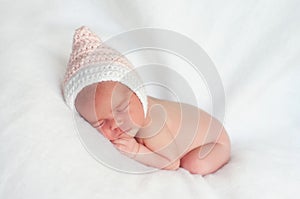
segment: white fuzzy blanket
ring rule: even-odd
[[[41,0],[15,1],[1,0],[0,5],[0,134],[0,198],[18,199],[23,198],[73,198],[176,198],[250,198],[291,198],[300,194],[300,133],[300,105],[299,79],[300,75],[300,17],[299,10],[300,4],[298,0],[249,0],[245,1],[197,0],[167,0],[163,1],[119,0],[71,0]],[[153,27],[173,30],[189,37],[203,47],[214,62],[223,81],[226,97],[226,118],[224,124],[232,140],[232,157],[230,162],[216,173],[206,176],[192,175],[182,168],[177,171],[160,171],[148,174],[133,175],[114,171],[98,163],[83,147],[75,130],[72,113],[64,103],[60,88],[71,48],[72,37],[74,29],[85,24],[105,38],[127,30],[143,27]],[[208,109],[205,104],[201,108]]]

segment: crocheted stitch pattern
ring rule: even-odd
[[[117,81],[122,83],[131,89],[138,97],[142,103],[145,115],[147,112],[147,97],[144,88],[142,87],[143,83],[133,68],[132,64],[121,54],[117,51],[105,45],[96,34],[92,33],[87,27],[83,26],[76,30],[73,39],[72,53],[71,53],[63,83],[63,93],[66,102],[71,109],[74,109],[74,102],[77,95],[83,87],[102,81]]]
[[[86,27],[82,26],[76,30],[73,39],[72,53],[71,53],[66,72],[63,84],[65,85],[68,80],[80,69],[85,67],[99,63],[111,64],[114,63],[118,65],[122,65],[132,69],[133,67],[129,61],[121,54],[117,51],[105,45],[100,39],[97,35],[92,32]]]

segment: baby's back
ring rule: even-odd
[[[175,153],[178,158],[182,157],[188,152],[195,148],[208,143],[215,141],[217,135],[212,135],[213,133],[208,134],[208,128],[211,121],[212,127],[220,126],[220,123],[218,121],[202,110],[194,106],[188,104],[175,102],[153,98],[149,96],[150,107],[152,106],[152,111],[150,108],[150,111],[152,122],[152,127],[144,130],[144,134],[152,135],[153,137],[142,139],[146,146],[148,145],[152,150],[157,151],[162,150],[160,149],[168,146],[172,152],[169,151],[168,153]],[[174,151],[174,145],[176,145],[177,151]],[[160,142],[158,144],[153,142]],[[175,154],[171,155],[175,157]]]

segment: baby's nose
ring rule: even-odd
[[[115,122],[114,123],[111,127],[110,133],[112,137],[116,138],[120,136],[123,132]]]

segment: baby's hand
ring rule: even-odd
[[[120,138],[111,141],[118,150],[123,154],[129,157],[130,158],[134,158],[138,152],[140,147],[135,138],[133,137],[131,137],[125,133],[123,133]]]

